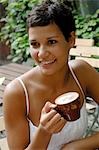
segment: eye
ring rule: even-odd
[[[37,42],[35,41],[33,41],[31,42],[30,43],[33,48],[37,48],[41,45]]]
[[[49,40],[48,43],[49,45],[53,45],[57,43],[57,41],[55,40]]]

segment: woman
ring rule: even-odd
[[[94,68],[85,62],[81,60],[73,60],[68,62],[69,53],[70,49],[74,46],[75,40],[75,25],[74,21],[69,4],[67,2],[61,3],[47,0],[34,8],[33,8],[27,19],[28,27],[28,31],[30,47],[30,52],[31,56],[37,64],[37,66],[13,81],[9,84],[7,86],[4,93],[4,114],[5,122],[8,144],[10,150],[24,150],[22,149],[31,150],[58,150],[62,149],[71,150],[91,150],[95,149],[99,147],[99,133],[93,136],[83,139],[82,138],[86,130],[87,126],[87,114],[85,104],[85,97],[90,95],[99,105],[99,75]],[[80,118],[78,120],[71,122],[66,121],[54,108],[57,106],[54,103],[56,98],[60,95],[70,91],[74,91],[78,92],[80,96],[81,112]]]

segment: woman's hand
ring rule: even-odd
[[[42,126],[44,130],[45,130],[49,133],[51,134],[60,132],[64,126],[66,122],[66,120],[62,117],[61,116],[58,112],[57,114],[57,111],[53,109],[57,106],[49,102],[46,102],[46,103],[43,108],[41,114],[40,122],[40,126]]]

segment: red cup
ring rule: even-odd
[[[79,94],[76,92],[70,92],[63,94],[56,98],[55,103],[57,106],[56,105],[55,109],[59,114],[61,114],[62,117],[68,121],[74,121],[80,118],[80,103]]]

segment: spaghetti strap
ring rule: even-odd
[[[25,94],[26,102],[27,116],[29,113],[29,103],[28,92],[24,83],[21,78],[16,78],[20,83],[22,86]]]
[[[85,99],[85,95],[83,90],[76,75],[75,74],[71,66],[70,65],[69,63],[69,68],[73,77],[75,80],[80,89],[84,99]]]

